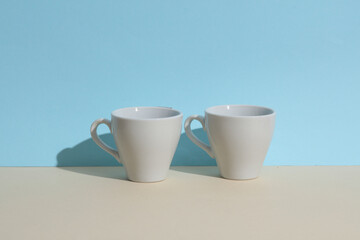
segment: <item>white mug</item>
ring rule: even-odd
[[[205,113],[205,117],[198,115],[193,115],[187,118],[185,122],[185,131],[190,140],[208,153],[210,157],[215,158],[220,171],[221,176],[228,179],[243,180],[256,178],[258,177],[272,139],[275,123],[275,113],[272,109],[258,106],[240,105],[225,105],[221,106],[216,106],[206,109]],[[210,144],[210,146],[200,140],[192,133],[190,125],[194,119],[198,120],[202,124],[203,128],[207,133]]]
[[[163,107],[132,107],[115,110],[111,114],[111,122],[103,118],[94,121],[91,127],[91,135],[95,143],[124,165],[129,180],[139,182],[157,182],[165,179],[169,170],[170,165],[178,144],[181,132],[182,124],[182,113],[174,109]],[[97,126],[102,123],[106,124],[109,128],[114,138],[117,150],[110,147],[99,138],[97,132]]]

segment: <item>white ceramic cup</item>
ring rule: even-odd
[[[103,118],[94,121],[91,127],[91,135],[94,142],[124,165],[129,180],[140,182],[156,182],[164,180],[167,176],[168,171],[179,141],[182,125],[182,113],[174,109],[162,107],[133,107],[115,110],[111,114],[111,122]],[[110,147],[100,139],[97,133],[97,126],[102,123],[106,124],[109,128],[114,138],[116,144],[117,150]]]
[[[188,137],[198,146],[207,152],[213,158],[215,158],[220,171],[221,176],[228,179],[242,180],[251,179],[258,177],[272,139],[275,123],[275,112],[271,109],[259,106],[239,105],[224,105],[222,106],[216,106],[206,109],[205,113],[205,117],[198,115],[193,115],[187,118],[185,122],[185,131]],[[199,140],[193,133],[190,126],[194,119],[198,120],[202,124],[203,128],[207,133],[210,144],[210,146]]]

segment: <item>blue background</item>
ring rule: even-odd
[[[360,1],[140,1],[35,1],[0,1],[0,106],[1,110],[0,127],[0,166],[13,166],[117,165],[116,161],[95,145],[90,138],[89,129],[92,121],[100,117],[110,118],[110,112],[115,109],[130,106],[170,106],[183,112],[185,117],[194,114],[203,114],[205,108],[215,105],[228,104],[248,104],[269,106],[277,111],[277,122],[275,133],[265,165],[351,165],[360,164],[359,123],[360,81]],[[214,165],[215,161],[211,159],[183,135],[175,157],[173,164]],[[100,127],[100,134],[109,132],[105,127]],[[108,133],[102,137],[109,141],[113,141]],[[200,129],[195,132],[205,137]]]

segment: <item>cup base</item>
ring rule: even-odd
[[[238,178],[226,177],[221,175],[221,177],[228,180],[239,181],[243,181],[254,180],[260,177],[258,176],[246,178]]]
[[[166,177],[165,179],[153,180],[149,180],[143,181],[145,180],[140,180],[132,179],[128,178],[129,181],[137,183],[155,183],[162,182],[166,180]]]

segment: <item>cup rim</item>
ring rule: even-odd
[[[260,118],[272,116],[276,115],[275,111],[273,109],[266,107],[255,105],[251,105],[233,104],[227,104],[225,105],[218,105],[210,107],[208,107],[205,111],[206,114],[209,115],[227,118]],[[259,108],[270,111],[270,113],[268,114],[258,115],[240,116],[232,116],[221,114],[215,113],[211,113],[210,110],[214,108],[219,108],[222,107],[244,107]]]
[[[111,113],[111,117],[114,118],[127,120],[138,121],[152,121],[167,120],[175,118],[181,117],[184,115],[179,111],[170,107],[166,107],[150,106],[139,106],[137,107],[130,107],[120,108],[112,111]],[[116,115],[116,112],[121,110],[140,109],[158,109],[167,110],[175,113],[175,115],[174,116],[166,117],[148,118],[141,118],[122,116]]]

